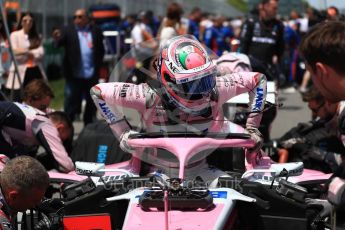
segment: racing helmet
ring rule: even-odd
[[[195,115],[200,115],[205,109],[209,107],[212,91],[214,90],[216,83],[216,66],[210,59],[206,51],[196,38],[190,35],[181,35],[173,38],[167,41],[160,51],[157,64],[157,78],[160,83],[163,96],[172,104],[177,108],[187,113]]]

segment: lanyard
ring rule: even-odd
[[[91,37],[91,33],[89,32],[81,32],[82,36],[85,37],[86,43],[87,41],[87,45],[91,50],[93,47],[92,38],[89,39],[89,34]]]

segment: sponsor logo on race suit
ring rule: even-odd
[[[124,84],[121,90],[120,91],[120,95],[118,96],[122,97],[126,97],[127,96],[127,92],[130,87],[130,85],[128,84]]]
[[[109,123],[113,123],[117,121],[115,114],[112,112],[106,104],[107,103],[101,102],[98,103],[104,115],[108,120],[109,121],[111,122]]]
[[[255,101],[255,106],[253,110],[254,111],[260,111],[263,103],[264,90],[262,88],[258,87],[256,90],[256,94],[257,94]]]

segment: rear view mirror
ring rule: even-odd
[[[103,163],[84,162],[82,162],[78,161],[74,164],[76,165],[76,169],[75,170],[78,175],[93,176],[103,176],[105,173],[104,168],[105,170],[105,164]]]

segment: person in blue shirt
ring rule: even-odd
[[[199,40],[200,38],[200,29],[199,24],[202,17],[202,12],[200,8],[196,7],[191,11],[189,18],[188,24],[188,28],[187,33],[193,35]]]
[[[121,26],[121,30],[125,32],[125,36],[126,38],[131,37],[131,32],[135,25],[136,19],[136,15],[132,14],[131,15],[127,15],[125,20],[122,22]]]
[[[204,41],[205,45],[209,48],[216,54],[220,57],[222,55],[224,51],[230,51],[230,39],[235,36],[231,28],[227,26],[223,26],[224,18],[225,17],[219,16],[214,20],[213,26],[209,28],[206,29],[204,37]]]
[[[149,10],[147,12],[148,21],[149,19],[148,25],[152,31],[153,36],[156,37],[160,26],[160,20],[154,15],[153,11]]]
[[[299,54],[298,56],[297,47],[301,39],[297,30],[298,26],[297,22],[293,21],[290,21],[289,24],[284,27],[284,34],[285,48],[286,56],[284,60],[285,74],[286,77],[288,82],[292,82],[296,81],[298,83],[302,80],[303,72],[303,71],[298,68]]]
[[[86,99],[86,105],[83,117],[83,120],[85,125],[92,122],[96,114],[96,108],[90,96],[89,91],[92,86],[98,83],[99,75],[99,71],[103,62],[103,57],[105,52],[103,44],[103,36],[102,32],[95,24],[91,23],[89,18],[85,9],[79,9],[75,11],[73,24],[69,25],[61,31],[56,29],[52,34],[57,46],[65,47],[65,53],[63,66],[64,68],[64,76],[66,80],[65,91],[64,111],[68,114],[71,120],[74,121],[76,116],[80,110],[83,97]]]

